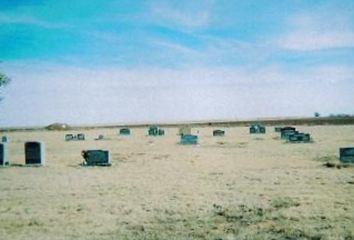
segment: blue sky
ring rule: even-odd
[[[335,113],[354,113],[354,0],[333,1],[317,0],[306,1],[250,0],[158,1],[132,1],[74,0],[68,1],[46,0],[0,0],[0,69],[14,80],[2,93],[5,97],[0,106],[0,125],[8,126],[45,125],[56,121],[77,124],[198,120],[203,119],[226,119],[283,116],[310,116],[316,111],[324,114]]]

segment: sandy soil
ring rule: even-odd
[[[50,131],[18,132],[8,133],[10,162],[16,166],[0,168],[0,239],[199,239],[354,239],[354,168],[329,168],[322,166],[325,161],[337,162],[339,147],[354,146],[354,126],[297,126],[299,130],[312,133],[314,143],[304,144],[288,144],[279,139],[272,127],[268,127],[265,135],[249,135],[246,127],[223,128],[226,132],[226,137],[212,137],[212,128],[194,128],[193,132],[199,134],[200,142],[197,146],[183,146],[178,144],[177,128],[167,128],[164,137],[148,137],[146,128],[132,128],[132,136],[117,136],[118,129],[100,129],[83,131],[88,139],[83,142],[64,142],[64,135],[69,132]],[[46,143],[46,167],[29,167],[21,166],[24,162],[24,142],[30,140],[40,140]],[[81,167],[81,152],[85,149],[110,149],[113,165],[109,167]],[[100,134],[104,134],[109,140],[93,141]]]

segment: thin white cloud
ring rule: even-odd
[[[104,67],[90,68],[72,67],[56,65],[51,65],[44,63],[39,62],[35,63],[19,64],[4,63],[3,67],[12,79],[21,81],[25,80],[31,84],[36,84],[36,80],[46,82],[49,87],[52,84],[75,84],[79,82],[93,83],[104,86],[117,87],[184,87],[200,85],[213,87],[211,86],[243,85],[248,86],[269,84],[290,83],[320,82],[329,84],[354,81],[354,69],[347,65],[322,65],[292,69],[276,64],[257,67],[251,65],[234,67],[222,66],[224,67],[186,66],[179,68],[141,67],[131,68]]]
[[[320,65],[322,66],[317,66],[317,67],[310,70],[307,74],[309,79],[311,79],[311,78],[315,81],[320,81],[335,84],[343,82],[353,82],[354,80],[354,68],[350,66],[336,65]]]
[[[320,12],[303,13],[292,16],[289,20],[288,25],[289,31],[276,42],[282,48],[290,50],[306,51],[323,50],[337,48],[350,48],[354,47],[354,30],[352,24],[352,20],[348,17],[341,15],[341,12],[337,12],[332,15],[327,12]]]
[[[41,20],[36,18],[32,16],[24,16],[26,15],[20,16],[11,16],[3,14],[0,14],[0,25],[5,24],[16,24],[33,25],[44,28],[50,29],[54,29],[61,28],[65,27],[65,25],[56,23],[53,23]]]
[[[259,68],[250,66],[242,67],[204,67],[192,66],[180,69],[154,68],[119,68],[113,67],[83,68],[53,65],[49,67],[46,63],[26,64],[17,64],[3,63],[3,70],[14,79],[7,89],[0,113],[2,117],[1,125],[44,125],[58,121],[67,122],[72,124],[150,121],[174,121],[204,119],[228,119],[236,117],[241,118],[267,116],[311,115],[315,110],[324,113],[348,112],[354,99],[352,92],[354,76],[354,71],[349,66],[333,65],[310,67],[289,70],[279,65],[270,65]]]
[[[256,64],[265,60],[274,50],[264,43],[254,43],[228,38],[224,38],[206,35],[207,34],[192,34],[190,35],[199,42],[196,45],[192,44],[182,43],[171,39],[151,37],[145,37],[148,39],[147,43],[161,50],[154,55],[162,59],[175,59],[176,65],[180,67],[197,66],[216,66],[214,65],[223,66],[238,65],[240,62],[249,64],[250,63]]]
[[[153,45],[159,46],[166,49],[170,49],[172,51],[178,53],[182,53],[191,56],[200,56],[200,52],[199,52],[193,48],[185,46],[185,45],[179,43],[161,39],[151,39],[150,43]]]
[[[161,24],[168,24],[172,26],[184,28],[195,28],[206,27],[210,22],[211,18],[213,1],[209,0],[203,1],[197,0],[195,1],[152,1],[150,6],[150,10],[151,18],[155,20]]]

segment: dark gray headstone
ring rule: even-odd
[[[149,126],[148,135],[151,136],[160,136],[164,135],[165,131],[164,133],[164,130],[156,126],[151,126],[150,128]]]
[[[259,133],[265,133],[266,131],[266,127],[263,125],[260,124],[258,125]]]
[[[180,143],[186,145],[194,145],[198,143],[198,136],[194,135],[186,134],[187,135],[182,135],[181,138]]]
[[[66,134],[65,137],[65,141],[70,141],[74,140],[74,135],[72,134]]]
[[[340,161],[344,163],[354,163],[354,147],[350,147],[346,148],[340,148]]]
[[[274,130],[276,132],[281,132],[282,127],[275,127]]]
[[[149,126],[148,135],[151,136],[157,136],[158,134],[158,127],[156,126],[151,126],[150,128]]]
[[[296,131],[296,129],[297,128],[288,126],[286,127],[282,127],[280,130],[280,132],[287,131]]]
[[[213,132],[213,136],[224,136],[225,135],[225,131],[221,130],[214,130]]]
[[[85,139],[85,135],[81,133],[77,134],[77,140],[81,140],[84,141]]]
[[[310,142],[310,134],[306,133],[294,133],[296,134],[289,135],[288,141],[292,143],[306,143]]]
[[[9,165],[9,162],[7,154],[7,144],[5,143],[0,143],[0,166],[4,166]]]
[[[31,164],[40,165],[44,165],[45,163],[45,147],[43,143],[39,142],[26,142],[25,145],[25,163],[28,164],[33,165]]]
[[[254,124],[250,126],[249,131],[250,134],[263,134],[267,131],[266,130],[265,126],[264,126],[260,124]]]
[[[109,151],[103,150],[85,150],[87,151],[82,151],[82,155],[84,159],[84,165],[91,166],[110,166],[111,164],[110,156]]]
[[[2,136],[1,141],[3,143],[7,143],[8,141],[8,137],[6,136]]]
[[[282,130],[281,133],[281,139],[283,139],[288,140],[291,135],[297,134],[300,132],[293,130]]]
[[[256,128],[253,126],[252,125],[249,129],[249,133],[251,134],[255,134],[256,132]]]
[[[158,129],[158,135],[161,136],[165,135],[165,131],[162,129]]]
[[[101,134],[99,135],[98,136],[95,140],[103,140],[104,139],[104,135]]]
[[[123,128],[119,130],[119,134],[122,135],[130,135],[131,133],[130,129],[128,128]]]

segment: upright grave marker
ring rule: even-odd
[[[348,147],[346,148],[340,148],[339,152],[340,156],[340,161],[343,163],[353,163],[354,165],[354,147]]]
[[[213,132],[213,136],[224,136],[225,135],[225,131],[221,130],[214,130]]]
[[[281,132],[282,128],[283,127],[276,126],[278,127],[274,127],[274,131],[277,132]]]
[[[77,134],[77,140],[79,140],[84,141],[85,139],[85,134],[81,133]]]
[[[65,137],[65,141],[70,141],[74,140],[74,135],[72,134],[66,134]]]
[[[26,165],[44,165],[45,163],[45,147],[43,143],[41,142],[26,142],[25,145],[25,161]]]
[[[104,139],[104,135],[101,134],[99,135],[98,136],[95,140],[103,140]]]
[[[283,139],[288,140],[291,135],[297,134],[300,132],[293,130],[283,130],[285,131],[281,131],[281,139]]]
[[[283,127],[280,129],[280,133],[282,131],[294,131],[297,129],[294,127],[286,126],[288,127]]]
[[[9,162],[7,154],[7,144],[5,143],[0,143],[0,166],[4,166],[9,165]]]
[[[296,133],[289,135],[288,140],[291,143],[306,143],[310,142],[310,134],[306,133]]]
[[[191,135],[191,127],[187,125],[183,126],[182,125],[179,129],[178,135],[182,136],[185,135]]]
[[[103,150],[85,150],[87,151],[82,151],[82,155],[84,159],[84,161],[83,165],[90,166],[110,166],[111,164],[110,154],[109,151]]]
[[[150,128],[149,126],[148,135],[151,136],[163,136],[165,132],[164,131],[164,130],[156,126],[151,126]]]
[[[119,134],[122,135],[130,135],[131,133],[130,129],[128,128],[123,128],[119,130]]]
[[[265,134],[266,130],[265,126],[260,124],[252,124],[249,129],[249,133],[252,134]]]
[[[2,136],[1,141],[3,143],[7,143],[8,141],[8,140],[7,136]]]

